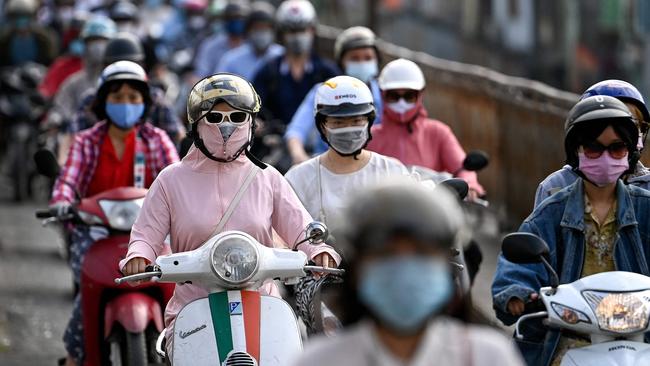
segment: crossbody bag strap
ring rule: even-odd
[[[251,184],[253,180],[257,174],[260,170],[256,165],[252,165],[252,166],[244,182],[238,191],[223,215],[214,231],[210,236],[211,237],[220,233],[230,218],[235,209],[237,208],[241,199]]]

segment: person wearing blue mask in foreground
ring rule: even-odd
[[[450,262],[453,247],[462,235],[459,235],[465,225],[462,211],[455,197],[444,188],[433,190],[413,181],[397,179],[367,188],[348,203],[345,213],[346,228],[337,245],[341,249],[347,262],[344,283],[340,285],[344,328],[337,337],[311,340],[293,365],[329,366],[368,365],[395,366],[454,365],[497,365],[518,366],[524,364],[513,344],[503,335],[493,329],[465,324],[442,315],[453,296],[453,277]]]

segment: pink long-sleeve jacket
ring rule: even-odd
[[[242,154],[235,162],[221,163],[210,160],[193,146],[181,162],[170,165],[160,173],[149,190],[140,213],[132,229],[127,257],[119,263],[121,270],[131,258],[142,257],[153,263],[158,255],[163,253],[165,236],[170,235],[172,252],[190,251],[199,247],[209,238],[248,174],[252,163]],[[303,230],[312,219],[297,197],[289,184],[279,172],[272,167],[268,167],[257,174],[223,230],[241,230],[251,235],[259,242],[270,247],[277,246],[273,241],[273,228],[286,243],[291,244],[304,236]],[[184,305],[196,299],[207,296],[207,291],[195,285],[185,284],[176,286],[174,294],[165,311],[165,323],[168,328],[168,340],[176,315]],[[298,247],[312,258],[324,252],[329,253],[339,264],[341,257],[328,245],[315,246],[304,244]],[[279,296],[278,288],[271,281],[262,288],[263,293]]]
[[[406,165],[417,165],[441,172],[448,172],[453,174],[460,170],[466,154],[450,128],[442,122],[428,118],[425,108],[421,105],[416,115],[410,123],[401,122],[398,116],[388,108],[384,108],[381,125],[372,126],[372,139],[368,144],[367,148],[380,154],[396,158]],[[480,194],[485,194],[484,189],[479,183],[475,172],[460,171],[457,175],[467,181],[469,186]]]

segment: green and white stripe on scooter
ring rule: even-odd
[[[242,296],[240,291],[223,292],[210,294],[209,299],[211,313],[220,362],[223,363],[231,351],[243,352],[247,352],[246,336]]]

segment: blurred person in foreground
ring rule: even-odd
[[[344,328],[336,337],[310,340],[294,365],[336,366],[379,365],[385,366],[466,365],[498,365],[519,366],[524,364],[513,344],[496,330],[462,323],[442,314],[453,296],[452,268],[450,264],[452,249],[464,228],[463,213],[454,196],[443,188],[432,190],[409,180],[390,180],[382,184],[367,188],[349,201],[345,213],[346,228],[341,238],[345,245],[344,256],[347,262],[344,283],[340,287]]]
[[[130,61],[119,61],[106,67],[101,74],[100,83],[94,105],[95,112],[102,121],[91,128],[76,134],[67,159],[55,184],[50,204],[57,212],[57,216],[62,217],[70,213],[75,200],[75,189],[82,198],[94,195],[116,187],[133,186],[143,188],[150,187],[157,175],[168,165],[179,161],[175,147],[163,131],[152,126],[147,120],[151,104],[146,74],[140,66]],[[84,358],[83,325],[81,310],[81,299],[79,293],[75,299],[72,316],[64,335],[64,343],[68,356],[66,362],[68,366],[81,364]],[[93,231],[88,227],[75,227],[71,232],[70,263],[76,283],[80,281],[80,271],[84,256],[93,243],[101,237],[100,233]]]
[[[36,0],[9,0],[3,10],[5,13],[5,19],[0,27],[0,66],[17,66],[29,62],[33,62],[48,66],[54,59],[58,52],[57,40],[53,35],[53,31],[44,28],[37,24],[36,15],[39,5]]]
[[[252,79],[259,68],[268,60],[279,56],[284,53],[284,48],[275,42],[274,18],[275,14],[275,8],[270,4],[264,1],[258,1],[251,4],[251,11],[246,21],[246,42],[240,46],[224,53],[214,72],[226,72],[240,75],[248,80]]]
[[[376,111],[373,124],[380,124],[383,107],[381,93],[376,80],[379,67],[379,53],[377,47],[375,34],[368,28],[358,26],[346,29],[336,39],[334,49],[334,55],[339,67],[348,75],[358,79],[366,83],[372,92],[373,102]],[[311,89],[294,114],[288,126],[284,136],[293,165],[309,159],[310,153],[319,154],[327,151],[328,145],[321,137],[313,121],[314,102],[316,91],[320,85],[320,83]]]
[[[415,165],[420,166],[440,172],[447,172],[467,181],[470,191],[467,199],[473,199],[485,194],[484,188],[479,183],[475,172],[463,171],[463,162],[466,154],[450,127],[440,121],[428,118],[428,113],[423,103],[423,99],[426,82],[422,71],[414,62],[404,59],[397,59],[387,64],[380,73],[378,80],[384,106],[381,125],[374,126],[372,130],[373,138],[368,145],[368,149],[387,156],[395,157],[407,166]]]

